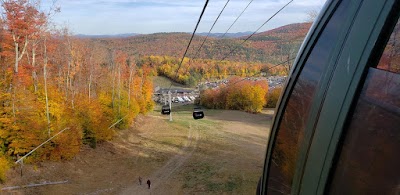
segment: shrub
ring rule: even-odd
[[[275,108],[277,105],[277,103],[279,99],[280,95],[282,91],[282,88],[280,87],[278,88],[276,88],[271,91],[268,96],[268,100],[266,106],[268,108]]]
[[[1,154],[0,155],[0,182],[5,182],[6,178],[6,173],[10,167],[10,165],[7,159]]]
[[[263,107],[266,103],[266,97],[268,90],[268,84],[264,81],[240,81],[237,79],[233,79],[229,82],[235,84],[228,84],[227,86],[220,89],[208,89],[201,92],[200,99],[200,105],[210,108],[217,109],[224,109],[243,110],[247,112],[257,113],[261,111]]]

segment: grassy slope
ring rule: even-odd
[[[202,120],[192,120],[191,115],[192,105],[188,105],[183,107],[177,108],[173,114],[174,124],[184,127],[190,126],[200,132],[201,138],[193,155],[179,172],[179,179],[185,194],[201,193],[212,194],[219,194],[223,193],[234,194],[254,194],[258,180],[261,175],[264,157],[265,147],[267,140],[267,134],[270,120],[261,120],[270,115],[256,115],[235,111],[211,110],[205,110],[206,118]],[[251,118],[257,118],[253,122]],[[256,144],[265,145],[260,147]],[[242,118],[239,122],[236,120]],[[245,122],[249,119],[249,123]],[[252,135],[259,135],[253,137]]]
[[[158,86],[162,88],[169,88],[171,85],[172,83],[172,88],[187,88],[184,85],[174,82],[167,78],[162,76],[154,76],[153,79],[153,86],[156,87]]]

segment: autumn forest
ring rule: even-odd
[[[50,160],[55,161],[71,159],[79,152],[82,145],[88,145],[95,148],[97,143],[112,139],[116,131],[127,128],[139,114],[145,114],[153,110],[155,104],[152,99],[153,89],[152,77],[157,75],[166,77],[187,86],[195,86],[200,82],[229,78],[235,76],[230,82],[236,82],[242,77],[258,76],[262,73],[269,75],[286,75],[289,71],[289,65],[310,25],[309,23],[289,25],[270,31],[257,34],[242,46],[243,38],[209,38],[201,52],[197,50],[204,37],[196,35],[192,47],[179,70],[179,62],[190,35],[186,33],[161,33],[149,35],[141,35],[125,38],[81,38],[76,36],[66,27],[55,27],[51,21],[52,17],[60,11],[55,7],[46,12],[41,10],[37,3],[25,0],[2,1],[2,10],[0,24],[0,181],[5,179],[4,173],[16,161],[34,148],[64,129],[66,131],[25,159],[25,163]],[[233,109],[257,112],[268,104],[268,83],[264,81],[248,82],[218,90],[207,90],[202,93],[202,105],[211,108]],[[277,99],[280,91],[276,90],[274,96],[270,98]],[[236,52],[226,56],[234,47]],[[283,66],[273,67],[280,62]]]

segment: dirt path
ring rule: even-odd
[[[164,193],[169,190],[167,186],[163,186],[173,173],[180,169],[187,159],[191,157],[194,151],[196,150],[198,141],[200,137],[199,132],[190,125],[188,132],[187,138],[187,142],[181,150],[181,152],[173,157],[169,160],[168,160],[166,164],[159,169],[154,172],[149,176],[144,178],[152,178],[151,183],[151,189],[147,189],[146,180],[143,181],[143,185],[135,185],[124,190],[121,194],[127,194],[125,195],[136,194],[160,194]]]

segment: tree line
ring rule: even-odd
[[[263,72],[270,75],[285,75],[285,71],[284,67],[270,68],[274,65],[269,63],[244,62],[230,61],[226,60],[222,61],[207,59],[185,58],[180,68],[179,68],[181,59],[169,56],[142,56],[138,58],[138,65],[142,66],[144,65],[153,68],[153,74],[164,76],[178,83],[189,86],[196,86],[200,81],[213,80],[226,79],[233,76],[244,77],[260,76],[262,71]]]
[[[264,107],[274,108],[278,100],[281,90],[281,88],[276,88],[270,91],[266,80],[260,80],[256,81],[250,80],[244,80],[236,77],[229,80],[228,84],[219,87],[214,89],[207,89],[201,92],[200,97],[197,102],[197,104],[213,109],[221,109],[242,110],[247,112],[256,113],[261,112]]]

